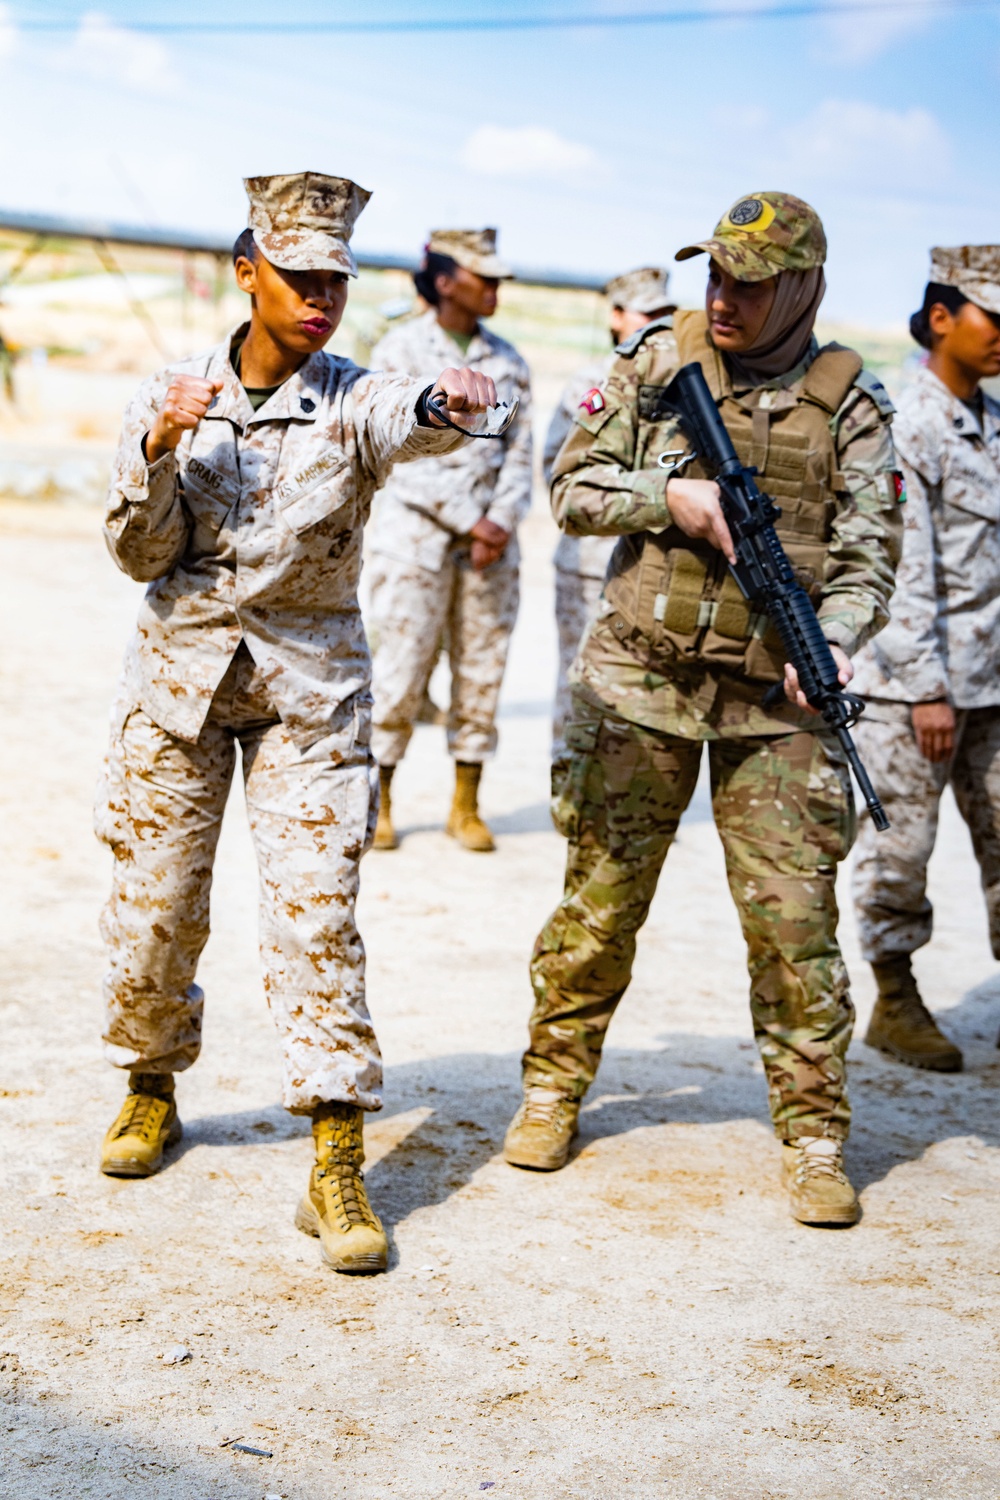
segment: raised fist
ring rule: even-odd
[[[196,428],[224,383],[220,381],[211,381],[193,376],[179,375],[171,382],[155,422],[147,435],[145,447],[147,461],[151,464],[177,447],[185,432]]]

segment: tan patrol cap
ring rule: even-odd
[[[659,267],[642,267],[613,278],[605,285],[604,292],[614,306],[634,310],[644,315],[675,307],[669,296],[669,271]]]
[[[277,267],[290,270],[330,269],[357,276],[357,264],[349,243],[357,218],[372,194],[350,180],[313,172],[246,178],[244,184],[250,204],[248,223],[255,242],[266,259]]]
[[[1000,313],[1000,245],[967,245],[953,248],[936,247],[932,249],[930,278],[932,282],[955,287],[980,308],[991,313]]]
[[[512,279],[513,269],[496,254],[497,231],[494,227],[480,230],[444,229],[432,230],[426,248],[428,252],[450,257],[459,265],[482,277],[490,279]]]
[[[749,282],[761,281],[784,270],[809,270],[824,264],[827,250],[825,234],[819,216],[806,202],[790,194],[774,192],[757,192],[739,199],[717,224],[710,240],[687,246],[676,252],[675,260],[682,261],[705,251],[736,279]]]

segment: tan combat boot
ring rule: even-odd
[[[843,1169],[841,1141],[826,1137],[802,1137],[782,1145],[782,1162],[784,1182],[788,1189],[791,1214],[801,1223],[817,1225],[852,1225],[860,1218],[860,1206],[855,1192]]]
[[[489,828],[481,818],[478,811],[478,791],[483,765],[476,763],[456,762],[456,782],[454,796],[446,827],[447,834],[456,839],[464,848],[477,852],[488,852],[495,850],[495,843]]]
[[[524,1099],[508,1129],[503,1148],[504,1159],[511,1165],[545,1171],[556,1171],[565,1165],[571,1142],[577,1133],[580,1104],[555,1089],[530,1084],[525,1090]]]
[[[129,1093],[115,1121],[105,1135],[99,1169],[106,1175],[130,1178],[143,1178],[155,1174],[162,1167],[164,1151],[181,1139],[183,1133],[174,1098],[173,1076],[169,1074],[158,1075],[132,1072],[129,1081]]]
[[[360,1170],[363,1162],[363,1111],[356,1106],[329,1102],[317,1108],[312,1119],[316,1158],[308,1189],[297,1210],[295,1223],[301,1231],[320,1238],[322,1260],[336,1271],[357,1274],[380,1272],[387,1268],[388,1244],[382,1225],[370,1206]]]
[[[396,849],[398,841],[391,818],[391,784],[395,766],[379,766],[380,802],[377,822],[372,848],[382,850]]]
[[[867,1044],[888,1054],[907,1065],[936,1071],[955,1072],[963,1070],[963,1057],[960,1049],[943,1034],[922,1002],[912,970],[910,953],[896,955],[872,965],[879,992],[865,1038]]]

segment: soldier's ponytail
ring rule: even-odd
[[[945,306],[950,313],[955,314],[969,300],[958,288],[945,284],[930,282],[926,286],[923,304],[920,310],[912,315],[909,321],[909,328],[912,337],[920,346],[929,351],[933,348],[933,337],[930,329],[929,318],[931,309],[938,304]]]
[[[421,266],[412,276],[417,293],[430,305],[437,306],[440,301],[436,286],[436,278],[442,275],[452,276],[457,268],[457,262],[449,256],[427,251]]]

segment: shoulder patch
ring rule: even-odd
[[[629,358],[633,357],[644,341],[653,334],[657,332],[673,330],[673,314],[668,314],[647,324],[626,340],[616,346],[615,353],[620,357]]]
[[[579,403],[579,407],[592,415],[604,409],[606,403],[604,395],[598,387],[594,387],[587,392]]]
[[[880,380],[868,368],[862,368],[855,379],[854,384],[866,394],[873,402],[881,415],[885,417],[893,416],[896,409],[886,389]]]

